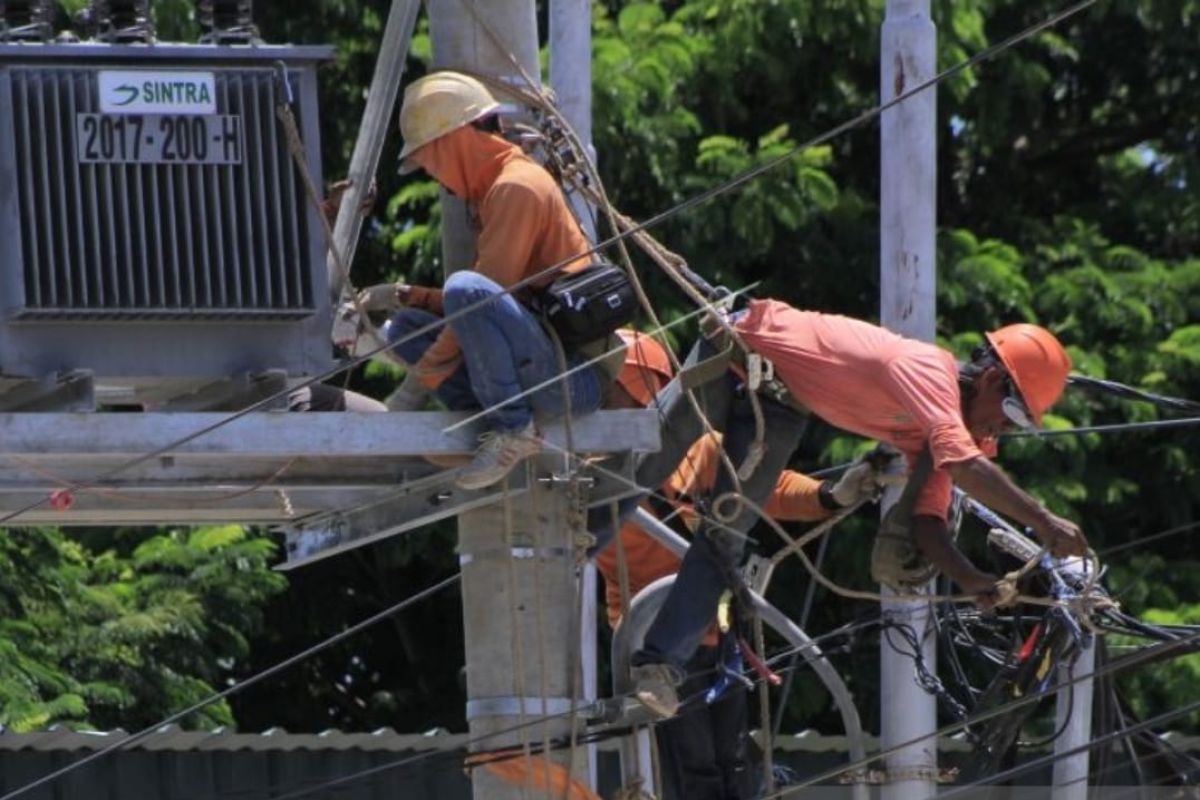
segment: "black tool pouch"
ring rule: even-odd
[[[637,310],[637,301],[632,284],[623,270],[610,264],[594,263],[578,271],[564,275],[539,292],[535,300],[536,308],[556,332],[564,345],[577,345],[603,338],[633,319]]]

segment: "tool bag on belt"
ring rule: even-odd
[[[925,584],[936,574],[936,569],[924,558],[917,546],[913,532],[913,512],[918,494],[926,483],[932,469],[932,456],[927,446],[922,452],[906,482],[900,498],[886,513],[882,520],[873,545],[871,557],[871,574],[876,581],[903,593]]]
[[[554,330],[564,345],[571,346],[602,339],[633,319],[638,309],[637,298],[628,276],[621,268],[597,261],[578,271],[563,275],[537,294],[532,304]]]

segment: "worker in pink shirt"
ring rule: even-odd
[[[810,414],[844,430],[892,445],[907,457],[912,483],[909,534],[922,556],[985,606],[994,602],[996,577],[978,569],[955,548],[946,522],[953,483],[985,504],[1031,528],[1054,555],[1084,555],[1087,543],[1077,525],[1052,513],[1014,484],[988,457],[995,455],[995,437],[1011,427],[1034,427],[1062,394],[1072,364],[1054,334],[1036,325],[1017,323],[986,334],[987,344],[961,367],[952,354],[930,343],[904,338],[883,328],[848,317],[799,310],[776,300],[755,301],[731,323],[750,353],[770,363],[774,378],[762,380],[758,393],[767,428],[763,460],[740,486],[742,494],[761,506],[792,455]],[[702,638],[742,551],[744,534],[758,520],[752,509],[745,507],[719,527],[707,522],[687,553],[674,587],[633,660],[638,699],[663,716],[672,716],[678,705],[675,688],[682,677],[680,669]],[[712,425],[724,433],[724,444],[734,466],[742,464],[754,441],[754,419],[745,384],[747,357],[736,347],[731,368],[695,390]],[[663,448],[638,462],[637,483],[644,487],[659,487],[703,430],[676,377],[655,400],[664,415]],[[721,469],[709,500],[736,489],[733,477]],[[702,362],[720,351],[712,342],[702,340],[687,361]]]

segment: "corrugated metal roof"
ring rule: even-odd
[[[244,751],[267,752],[314,751],[414,752],[435,749],[451,750],[468,747],[469,737],[466,733],[452,733],[440,728],[423,733],[399,733],[388,727],[369,732],[348,732],[332,729],[316,733],[291,733],[281,728],[272,728],[260,733],[237,733],[224,728],[207,732],[183,730],[175,724],[163,727],[125,750],[180,752],[201,751]],[[22,733],[0,732],[0,751],[88,751],[97,750],[130,737],[130,733],[119,729],[111,731],[73,731],[63,726],[54,726],[44,731]],[[780,736],[774,742],[776,749],[788,752],[846,752],[846,737],[838,735],[825,735],[813,730],[806,730],[796,734]],[[1177,749],[1200,752],[1200,738],[1173,733],[1163,734]],[[961,735],[940,738],[939,750],[946,752],[969,751],[971,746]],[[876,737],[864,737],[864,745],[870,750],[879,748]]]
[[[257,733],[237,733],[224,728],[208,732],[184,730],[175,725],[166,725],[126,749],[133,751],[247,751],[348,750],[402,752],[465,747],[469,737],[465,734],[451,734],[442,729],[436,729],[425,734],[400,734],[389,727],[367,733],[355,733],[329,730],[314,734],[290,733],[280,727]],[[54,726],[44,731],[17,733],[6,731],[0,735],[0,751],[89,751],[101,749],[128,738],[132,735],[124,730],[102,731],[74,731],[62,726]]]

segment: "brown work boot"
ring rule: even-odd
[[[480,438],[482,442],[470,463],[461,469],[456,478],[456,484],[463,489],[482,489],[497,483],[507,476],[511,470],[527,457],[537,454],[542,450],[542,442],[533,423],[529,422],[525,428],[518,430],[502,430],[485,433]]]

